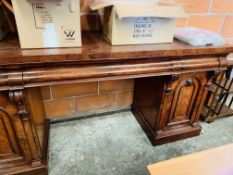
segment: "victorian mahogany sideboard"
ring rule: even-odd
[[[21,50],[16,36],[11,36],[0,42],[0,154],[0,174],[47,174],[47,151],[49,127],[49,123],[46,118],[42,104],[40,102],[40,93],[36,87],[65,83],[99,81],[122,79],[130,79],[135,78],[135,88],[134,99],[132,107],[133,112],[151,141],[154,145],[168,142],[193,136],[200,134],[201,128],[198,122],[202,109],[212,78],[221,71],[232,65],[232,62],[226,58],[227,54],[233,51],[233,46],[229,45],[225,45],[220,47],[202,47],[196,48],[176,41],[172,44],[146,45],[122,46],[111,46],[103,40],[100,33],[83,33],[83,48],[43,49]]]

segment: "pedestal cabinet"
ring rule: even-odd
[[[207,82],[211,80],[210,73],[206,72],[201,72],[199,73],[190,73],[177,75],[157,77],[142,78],[136,79],[135,84],[135,88],[134,99],[132,108],[135,115],[138,120],[148,136],[153,145],[161,144],[193,136],[200,135],[201,127],[198,122],[204,103],[208,90],[208,86]]]

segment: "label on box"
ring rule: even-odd
[[[45,28],[45,24],[53,23],[53,19],[52,16],[47,9],[45,4],[32,4],[34,18],[35,20],[35,25],[37,29],[43,29]]]
[[[133,38],[152,38],[153,36],[154,31],[153,24],[155,21],[155,19],[151,17],[145,17],[143,18],[139,18],[136,20],[135,21],[134,25]]]

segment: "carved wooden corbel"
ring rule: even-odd
[[[175,74],[170,76],[171,77],[168,83],[166,90],[166,95],[171,95],[171,93],[175,90],[172,89],[172,85],[175,81],[179,79],[179,75],[178,74]]]
[[[9,92],[9,97],[11,102],[15,104],[16,104],[16,105],[18,109],[18,115],[23,119],[28,119],[29,117],[29,112],[25,104],[25,97],[23,91],[24,90],[12,90],[10,91]]]

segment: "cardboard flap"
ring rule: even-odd
[[[125,1],[121,0],[103,0],[101,1],[97,1],[90,3],[89,2],[89,7],[93,10],[97,10],[103,8],[115,5],[116,4],[125,4],[129,5],[140,4],[156,4],[160,1],[158,0],[123,0]]]
[[[141,17],[149,17],[168,18],[183,18],[187,17],[187,15],[181,7],[174,6],[156,5],[132,5],[114,4],[115,7],[119,18],[122,19],[122,18]]]
[[[100,1],[102,2],[98,2],[90,3],[89,6],[91,9],[92,10],[96,10],[107,7],[112,6],[113,6],[113,2],[111,1]]]
[[[158,4],[159,2],[159,0],[103,0],[106,1],[110,1],[115,4]]]

